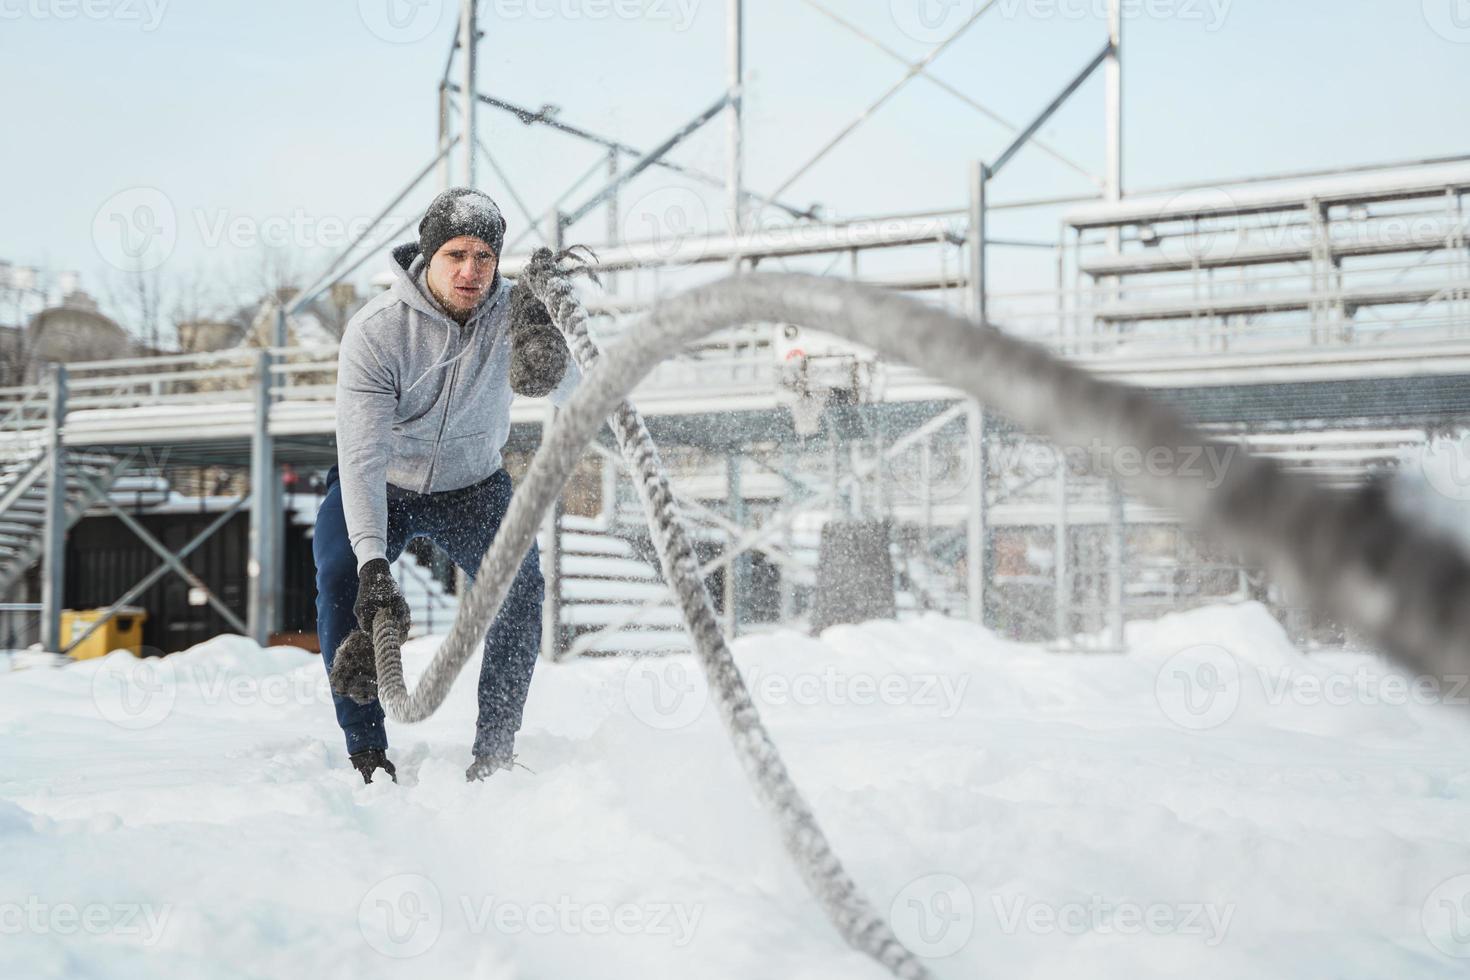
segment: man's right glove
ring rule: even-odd
[[[400,636],[406,638],[410,622],[410,611],[392,576],[390,567],[385,558],[375,558],[365,563],[359,571],[359,582],[357,599],[354,608],[354,613],[362,630],[371,637],[375,618],[379,610],[387,609],[398,623]]]

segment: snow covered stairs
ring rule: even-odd
[[[639,555],[630,541],[604,529],[598,520],[564,515],[561,538],[561,621],[569,655],[651,654],[690,650],[681,615],[653,562]],[[544,556],[547,542],[540,541]]]
[[[0,596],[5,596],[43,554],[45,534],[45,502],[50,482],[50,455],[45,449],[32,446],[17,447],[8,458],[0,458]],[[130,466],[132,460],[101,453],[71,451],[66,453],[65,525],[69,529],[93,505],[105,497],[118,479]]]

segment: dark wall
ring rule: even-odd
[[[160,564],[162,560],[114,515],[83,518],[68,534],[64,607],[74,609],[106,607]],[[220,634],[236,632],[213,607],[188,605],[189,584],[171,569],[130,604],[144,608],[150,614],[144,628],[144,644],[166,653],[182,650]],[[248,589],[247,576],[249,513],[237,514],[183,561],[242,622],[248,618]],[[281,619],[285,631],[315,631],[315,584],[309,529],[286,519]],[[215,513],[164,514],[160,515],[134,514],[135,519],[175,554],[219,516]]]

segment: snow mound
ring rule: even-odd
[[[692,656],[539,664],[517,750],[529,768],[466,784],[478,669],[470,665],[436,716],[417,726],[388,725],[400,782],[364,785],[346,761],[319,659],[294,648],[261,649],[238,637],[219,637],[177,656],[140,661],[124,653],[61,669],[0,674],[0,841],[7,844],[0,897],[6,975],[26,978],[317,976],[884,977],[880,968],[843,946],[801,885],[735,757]],[[939,977],[1463,976],[1465,949],[1445,911],[1470,895],[1470,717],[1451,695],[1387,704],[1385,686],[1337,689],[1324,681],[1387,668],[1370,655],[1300,655],[1259,605],[1194,610],[1130,629],[1130,655],[1053,655],[938,616],[829,629],[818,639],[787,631],[740,638],[733,653],[787,763],[852,875]],[[428,637],[405,646],[406,673],[415,680],[440,642]]]

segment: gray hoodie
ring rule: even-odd
[[[340,484],[348,536],[359,566],[374,558],[385,557],[388,484],[417,494],[458,489],[486,479],[501,467],[501,451],[509,436],[512,394],[508,379],[510,356],[508,321],[510,283],[497,275],[488,293],[463,326],[448,316],[432,297],[424,281],[426,263],[416,243],[405,243],[392,250],[395,279],[390,289],[367,303],[348,323],[340,346],[336,398],[336,429]],[[565,402],[581,378],[574,361],[549,397],[555,405]]]

